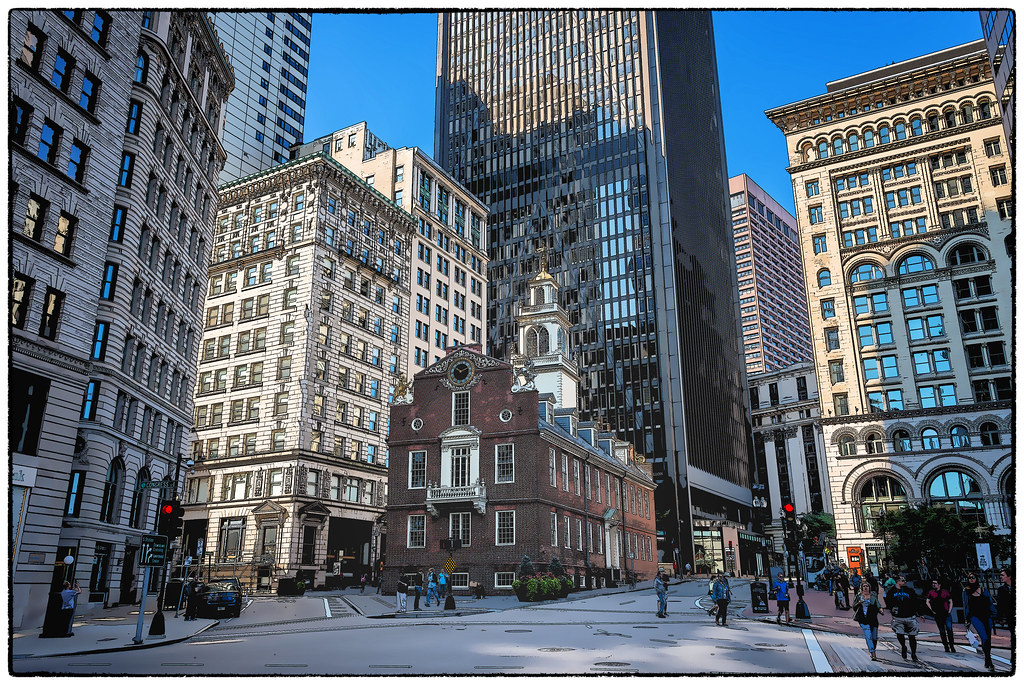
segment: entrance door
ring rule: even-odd
[[[120,592],[118,600],[119,604],[134,604],[136,600],[136,592],[132,589],[132,585],[135,575],[135,559],[139,548],[128,546],[125,551],[120,582]]]
[[[98,543],[96,545],[90,577],[89,602],[106,602],[109,585],[108,575],[111,552],[111,547],[109,543]]]

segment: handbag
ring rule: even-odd
[[[967,632],[968,641],[973,648],[977,649],[980,647],[981,643],[980,639],[976,632],[972,629],[969,629]]]

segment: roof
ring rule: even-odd
[[[571,442],[584,451],[608,463],[613,464],[620,468],[624,468],[634,476],[653,484],[653,479],[644,471],[638,468],[635,464],[622,462],[613,456],[595,447],[578,436],[574,435],[559,425],[550,423],[542,419],[538,419],[538,428],[558,434],[560,438]]]

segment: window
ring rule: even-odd
[[[836,416],[840,416],[849,415],[848,396],[844,393],[842,394],[837,394],[833,396],[833,402]]]
[[[50,81],[53,86],[66,93],[70,85],[70,74],[74,67],[74,59],[63,50],[58,50],[56,56],[53,70]]]
[[[65,295],[64,293],[47,286],[44,299],[44,304],[39,332],[40,336],[53,341],[56,337]]]
[[[102,500],[100,510],[100,521],[111,523],[119,523],[120,517],[120,498],[124,477],[124,466],[120,459],[116,458],[109,465],[105,480]]]
[[[986,156],[990,156],[989,157],[1001,154],[1001,147],[999,139],[991,139],[984,142]]]
[[[39,158],[51,164],[55,164],[59,148],[62,129],[49,119],[45,119],[42,129],[37,154]]]
[[[426,467],[426,451],[417,451],[415,452],[410,452],[409,459],[409,489],[426,487],[426,481],[425,477]]]
[[[959,311],[961,329],[964,334],[971,334],[981,332],[998,331],[1000,327],[996,306],[973,309]]]
[[[84,179],[85,166],[89,152],[89,148],[76,138],[71,145],[67,170],[67,176],[78,183],[82,183]]]
[[[905,430],[900,429],[893,432],[893,447],[896,452],[910,452],[912,448],[912,442],[909,432]]]
[[[843,456],[854,456],[857,454],[857,450],[855,440],[852,436],[846,435],[841,437],[839,441],[840,454]]]
[[[509,483],[514,482],[514,444],[500,444],[495,446],[495,483]]]
[[[907,507],[907,497],[905,489],[899,481],[891,477],[885,476],[874,476],[862,486],[859,499],[860,509],[864,532],[873,532],[875,525],[875,521],[883,514],[888,511],[896,511]]]
[[[1004,219],[1012,218],[1014,214],[1013,211],[1012,200],[1009,198],[1004,198],[996,200],[997,206],[1000,219]]]
[[[969,447],[971,442],[967,428],[960,425],[956,425],[951,428],[950,433],[950,438],[951,446],[955,448]]]
[[[110,324],[108,322],[98,321],[94,333],[91,359],[101,361],[105,358],[108,334]]]
[[[998,426],[994,423],[990,422],[986,422],[981,425],[979,429],[981,440],[981,444],[984,446],[992,446],[1001,444],[1000,432]]]
[[[121,187],[130,188],[132,179],[134,164],[134,153],[124,152],[123,155],[119,178],[119,184]]]
[[[829,367],[830,377],[832,384],[844,381],[844,373],[842,361],[833,360],[829,362]]]
[[[831,285],[831,275],[829,269],[823,269],[818,272],[817,277],[818,286],[823,287]]]
[[[23,64],[33,71],[38,72],[41,60],[43,46],[45,39],[45,35],[37,28],[30,24],[27,29],[24,39],[23,47],[20,59]]]
[[[957,404],[955,392],[955,386],[952,384],[944,384],[937,386],[923,386],[918,388],[920,403],[921,408],[932,408],[940,406],[954,406]]]
[[[515,510],[500,510],[496,512],[496,530],[495,545],[515,545]]]
[[[408,519],[407,538],[407,548],[421,548],[425,547],[425,514],[418,514],[416,515],[409,515]]]
[[[818,235],[813,237],[813,246],[814,254],[818,254],[823,253],[827,251],[827,243],[825,235]]]
[[[452,426],[469,425],[469,391],[464,392],[454,392],[452,398],[453,405],[452,418]]]
[[[947,471],[937,476],[931,483],[928,489],[928,495],[931,505],[951,510],[960,518],[979,526],[984,526],[987,522],[984,512],[983,493],[977,480],[967,473],[959,471]]]
[[[990,175],[993,187],[1007,184],[1007,178],[1005,166],[999,166],[990,168]]]
[[[95,15],[90,36],[93,41],[98,45],[105,48],[107,44],[110,20],[109,17],[105,12],[97,11]]]
[[[926,450],[933,449],[940,449],[941,443],[937,431],[933,428],[925,428],[922,432],[922,448]]]
[[[920,254],[916,254],[908,257],[900,262],[898,268],[898,273],[902,275],[916,273],[935,269],[934,262],[928,257]]]
[[[835,307],[833,299],[826,299],[821,301],[821,310],[823,319],[827,319],[835,317]]]

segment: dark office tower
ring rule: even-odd
[[[222,143],[228,157],[218,181],[223,184],[251,175],[286,162],[290,157],[290,147],[303,141],[304,120],[313,15],[309,12],[259,12],[209,12],[232,66],[236,85],[228,101]]]
[[[657,511],[673,511],[659,521],[662,551],[678,548],[680,565],[693,561],[694,537],[716,537],[699,543],[698,553],[720,543],[749,521],[750,483],[744,420],[744,377],[738,345],[738,310],[712,21],[709,12],[532,12],[440,14],[435,159],[491,208],[487,239],[489,266],[488,354],[508,359],[517,338],[515,309],[543,258],[560,285],[560,301],[572,323],[570,344],[581,364],[581,418],[602,421],[653,461],[659,484]]]

